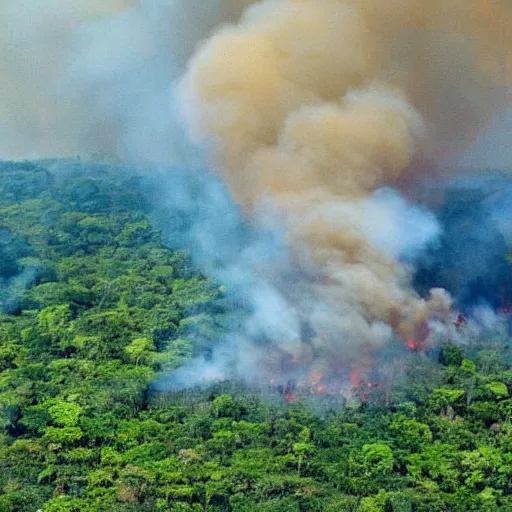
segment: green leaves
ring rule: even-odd
[[[439,359],[441,363],[447,366],[460,366],[464,358],[463,352],[462,348],[452,343],[446,343],[442,348],[440,354]]]
[[[72,317],[72,313],[70,307],[66,303],[61,305],[53,306],[49,306],[41,310],[37,317],[37,326],[42,336],[47,337],[52,341],[56,341],[65,337],[69,331],[69,323]]]
[[[436,412],[448,413],[448,408],[456,406],[460,404],[462,399],[466,394],[465,390],[461,389],[442,388],[438,388],[433,391],[428,400],[428,405]]]
[[[461,362],[460,367],[460,372],[462,376],[466,377],[470,377],[475,376],[477,371],[475,363],[469,359],[465,359]]]
[[[31,433],[38,434],[42,434],[46,428],[50,420],[50,415],[47,409],[44,405],[38,404],[40,405],[30,406],[23,408],[22,417],[19,422],[21,425]]]
[[[12,164],[0,180],[1,277],[6,280],[25,269],[32,277],[15,289],[4,286],[5,297],[16,290],[16,316],[0,315],[0,510],[84,511],[134,506],[158,495],[160,511],[176,507],[178,502],[192,510],[206,494],[196,479],[207,480],[207,473],[192,460],[202,461],[206,450],[195,446],[212,436],[209,426],[198,422],[185,426],[173,420],[156,421],[147,411],[150,400],[150,386],[157,368],[174,368],[213,339],[223,337],[223,308],[219,286],[193,270],[187,252],[166,250],[145,214],[150,209],[138,190],[126,184],[121,172],[90,171],[84,179],[79,171],[64,175],[57,187],[48,173],[29,164]],[[181,465],[192,473],[175,480],[174,495],[183,501],[174,502],[161,490],[167,485],[156,465],[159,460],[173,466],[173,474],[179,474]],[[225,434],[217,428],[214,439],[229,452],[232,443],[252,442],[253,429],[239,427],[240,433]],[[237,402],[228,416],[220,419],[239,418],[244,408]],[[33,488],[41,489],[42,497],[24,499]],[[183,420],[192,416],[186,408],[177,416]],[[206,439],[188,436],[196,431]]]
[[[154,236],[154,232],[147,219],[134,223],[127,223],[117,238],[118,243],[130,247],[138,247],[151,241]]]
[[[195,271],[186,252],[165,249],[146,215],[149,206],[118,172],[75,170],[57,187],[47,172],[27,164],[16,164],[0,177],[0,238],[3,244],[0,278],[29,268],[35,278],[16,291],[20,299],[14,314],[0,315],[0,512],[85,512],[102,511],[251,512],[256,511],[439,512],[512,510],[512,398],[512,374],[505,347],[493,342],[478,353],[449,342],[441,348],[440,360],[411,356],[390,394],[391,406],[332,406],[311,410],[303,403],[285,404],[277,397],[244,390],[236,385],[174,393],[157,391],[151,386],[158,371],[169,371],[222,340],[232,319],[243,313],[228,308],[225,286]]]
[[[59,401],[58,403],[49,407],[48,411],[52,420],[54,424],[61,426],[68,427],[72,427],[77,425],[78,420],[79,416],[82,411],[82,407],[76,403],[70,402]]]
[[[214,399],[212,406],[212,411],[215,416],[222,418],[222,417],[229,418],[236,420],[240,417],[243,411],[243,407],[230,395],[225,394],[221,395]]]
[[[392,432],[397,441],[398,445],[413,452],[419,450],[422,446],[431,442],[433,437],[429,426],[425,424],[409,418],[399,413],[393,420],[390,426]]]
[[[505,384],[501,382],[493,381],[493,382],[486,384],[485,387],[488,390],[497,398],[504,398],[508,396],[509,395],[507,387]]]
[[[155,349],[155,345],[151,339],[147,337],[139,338],[134,340],[128,345],[123,349],[133,363],[137,366],[142,359],[149,360],[151,356]]]
[[[73,444],[78,441],[83,437],[83,431],[78,427],[65,427],[61,428],[57,427],[48,427],[45,431],[43,438],[47,443],[55,443],[65,445],[69,445]]]
[[[392,472],[394,460],[392,451],[389,446],[382,444],[367,444],[363,446],[362,453],[365,465],[366,472],[373,474],[384,474]]]

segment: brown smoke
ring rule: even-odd
[[[512,77],[512,7],[505,0],[441,0],[430,2],[415,0],[265,0],[247,9],[239,23],[222,27],[198,49],[181,84],[184,114],[194,140],[208,145],[213,164],[246,212],[259,212],[263,201],[277,208],[279,219],[286,226],[288,242],[296,258],[294,264],[307,274],[287,299],[315,332],[314,347],[334,354],[351,339],[360,344],[379,344],[390,335],[386,325],[405,338],[414,337],[419,326],[431,317],[449,309],[449,299],[441,290],[433,290],[427,301],[417,296],[409,284],[409,272],[395,254],[374,243],[372,232],[380,230],[379,208],[371,209],[373,191],[381,187],[397,183],[418,171],[416,161],[426,158],[434,161],[467,145],[490,119],[497,105],[503,105],[507,80]],[[299,340],[281,340],[287,350],[305,350]]]

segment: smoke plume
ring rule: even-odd
[[[254,1],[218,0],[212,2],[167,0],[93,2],[50,0],[40,3],[6,1],[0,12],[9,27],[0,37],[0,76],[5,93],[0,101],[0,152],[3,157],[51,156],[81,154],[185,164],[193,168],[204,162],[222,179],[249,226],[239,220],[238,213],[214,179],[202,184],[206,206],[194,215],[191,230],[198,246],[198,260],[233,289],[242,290],[251,315],[230,340],[191,373],[196,375],[239,376],[256,379],[277,374],[292,376],[313,371],[330,375],[367,359],[383,345],[401,339],[426,343],[429,322],[442,326],[452,305],[449,295],[437,287],[420,295],[413,286],[414,265],[423,252],[439,241],[442,229],[431,212],[415,204],[417,185],[432,171],[439,173],[439,164],[468,147],[508,102],[507,88],[512,78],[512,5],[504,0],[273,0]],[[176,174],[171,176],[167,196],[181,203],[185,212],[196,212],[192,196]]]
[[[195,54],[180,85],[183,112],[193,139],[207,147],[214,167],[227,183],[231,192],[247,213],[282,225],[290,252],[293,278],[282,282],[274,275],[272,288],[262,291],[250,331],[253,338],[267,338],[292,360],[330,367],[348,354],[370,352],[396,335],[408,340],[425,336],[425,322],[448,311],[451,299],[441,290],[433,289],[425,300],[412,288],[407,256],[433,242],[439,230],[431,216],[383,189],[423,172],[422,161],[436,162],[449,152],[464,147],[475,135],[476,128],[489,121],[502,96],[510,59],[510,40],[502,20],[512,20],[510,7],[492,2],[434,2],[426,6],[419,2],[341,2],[336,0],[292,1],[265,0],[248,9],[238,24],[221,27]],[[301,326],[305,324],[312,332],[306,343]],[[494,22],[488,25],[491,11]]]

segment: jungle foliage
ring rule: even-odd
[[[195,270],[186,251],[167,250],[150,220],[150,206],[139,181],[123,171],[93,165],[85,174],[81,163],[70,164],[66,173],[52,173],[43,162],[0,164],[0,376],[0,512],[176,511],[291,512],[305,511],[418,512],[512,510],[512,371],[505,342],[488,342],[465,352],[448,341],[436,358],[419,355],[409,358],[403,379],[395,383],[390,401],[377,388],[369,399],[341,405],[324,397],[287,404],[279,394],[255,392],[236,383],[175,393],[158,391],[152,385],[158,375],[167,373],[220,340],[238,314],[221,285]]]

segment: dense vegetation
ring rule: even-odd
[[[175,393],[153,390],[152,383],[160,372],[168,372],[221,337],[235,314],[220,285],[192,268],[186,252],[166,250],[149,220],[149,207],[138,180],[120,169],[113,173],[106,167],[68,164],[66,173],[50,173],[43,164],[2,164],[0,171],[0,304],[0,512],[185,511],[315,511],[408,512],[512,510],[512,370],[505,340],[485,341],[482,347],[459,348],[447,342],[436,358],[413,354],[405,363],[404,378],[395,381],[389,406],[378,388],[368,400],[340,406],[326,397],[287,404],[278,393],[261,394],[236,385]]]

